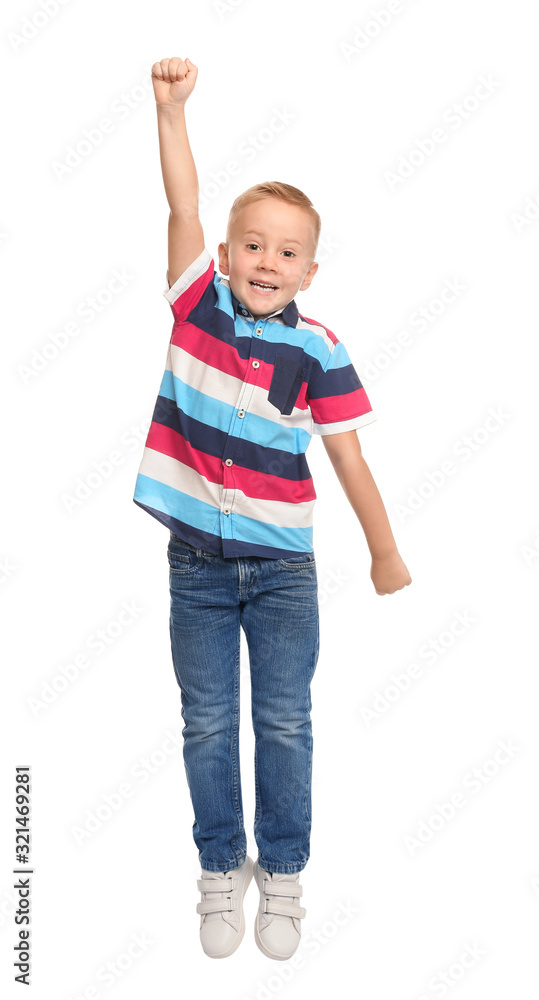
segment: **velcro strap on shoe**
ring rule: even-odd
[[[233,882],[232,877],[224,877],[222,878],[202,878],[197,880],[197,886],[200,892],[208,892],[215,891],[219,892],[224,891],[230,892],[233,888]]]
[[[268,913],[300,918],[304,918],[306,914],[306,909],[297,904],[277,901],[278,900],[265,900],[264,912]]]
[[[196,910],[198,914],[204,914],[216,912],[228,911],[237,909],[237,899],[226,898],[224,899],[217,899],[205,900],[197,903]]]
[[[285,882],[273,882],[267,879],[264,879],[264,893],[283,896],[297,897],[301,897],[303,893],[303,888],[299,883]]]

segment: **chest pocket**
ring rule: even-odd
[[[306,370],[300,363],[293,359],[282,355],[275,355],[274,369],[268,393],[268,400],[284,415],[291,414],[299,393],[302,384],[307,374]]]

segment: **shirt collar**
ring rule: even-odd
[[[289,326],[295,328],[297,324],[299,316],[299,312],[294,299],[280,310],[276,311],[263,319],[266,320],[275,316],[282,314],[284,323]],[[247,317],[252,315],[239,301],[230,288],[231,301],[233,306],[234,320],[238,313],[242,316]]]

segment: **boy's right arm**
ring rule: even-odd
[[[185,102],[195,86],[198,70],[188,59],[184,61],[176,57],[156,62],[152,67],[152,80],[156,102],[162,172],[166,195],[170,209],[168,228],[168,280],[171,287],[201,253],[205,246],[203,229],[198,214],[198,177],[187,134],[184,110]]]

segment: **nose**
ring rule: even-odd
[[[270,251],[266,251],[259,257],[258,266],[264,269],[275,271],[277,270],[276,261],[276,255]]]

